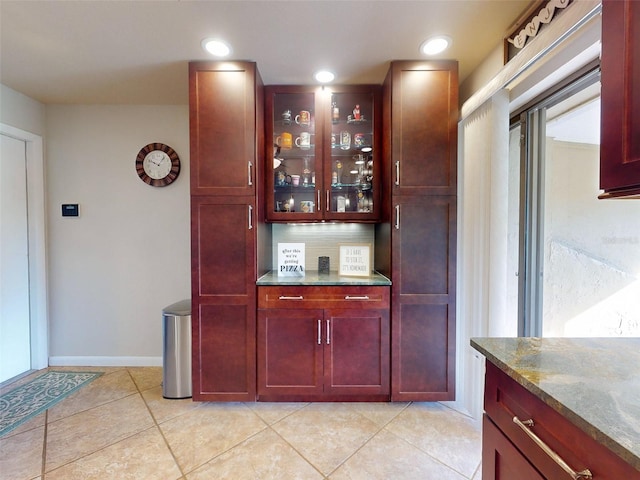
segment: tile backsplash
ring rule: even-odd
[[[337,224],[320,223],[322,224],[274,224],[272,230],[273,270],[277,270],[278,253],[277,253],[278,243],[305,243],[305,269],[309,271],[318,271],[318,256],[330,256],[330,268],[333,272],[338,270],[339,262],[339,245],[344,244],[370,244],[372,259],[374,254],[375,232],[373,224],[357,224],[353,223]]]

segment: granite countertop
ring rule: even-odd
[[[520,384],[593,438],[640,471],[640,338],[473,338],[470,345],[480,352],[491,362]]]
[[[307,271],[305,277],[279,277],[276,271],[271,271],[259,278],[256,283],[259,286],[283,286],[287,285],[300,286],[390,286],[391,282],[388,278],[381,274],[373,271],[369,277],[356,277],[340,276],[336,271],[332,271],[328,274],[321,274],[317,271]]]

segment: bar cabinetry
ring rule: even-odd
[[[379,154],[380,86],[339,86],[323,89],[301,86],[266,86],[266,136],[267,140],[265,206],[267,221],[306,222],[329,220],[335,221],[374,222],[380,217],[378,202],[380,198]]]
[[[258,399],[268,401],[337,401],[348,400],[389,401],[389,287],[339,286],[258,287]]]
[[[257,231],[260,226],[256,202],[259,173],[255,167],[263,161],[262,84],[255,64],[248,62],[192,62],[189,73],[191,165],[192,314],[192,365],[193,399],[203,401],[255,401],[255,342],[257,254]]]
[[[455,295],[456,273],[456,177],[458,90],[457,61],[393,61],[385,81],[383,93],[384,121],[383,153],[385,178],[389,187],[385,196],[385,220],[376,226],[376,268],[392,279],[392,401],[428,401],[451,400],[455,398]]]

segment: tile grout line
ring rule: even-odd
[[[46,455],[44,458],[44,470],[41,480],[45,480],[45,475],[59,469],[95,454],[127,439],[153,428],[153,425],[149,427],[134,433],[102,447],[92,452],[87,453],[81,456],[48,471],[46,465]],[[119,398],[108,401],[92,407],[77,411],[72,414],[53,421],[50,423],[56,423],[80,414],[99,408],[135,395],[139,395],[145,404],[144,399],[140,393],[136,382],[132,379],[134,385],[137,391],[123,396]],[[113,373],[122,370],[126,370],[128,375],[132,377],[127,367],[122,367],[124,368],[114,369]],[[49,409],[47,409],[46,429],[48,432],[48,415]],[[67,399],[63,399],[59,404],[63,403]],[[152,415],[152,420],[155,420]]]
[[[452,466],[444,462],[430,453],[421,448],[417,445],[412,442],[408,439],[401,437],[394,432],[385,427],[386,431],[400,440],[407,443],[421,452],[426,455],[437,463],[456,473],[464,478],[468,479],[473,477],[469,477]],[[477,466],[474,470],[474,474],[477,469]]]
[[[378,430],[350,455],[327,475],[325,478],[328,478],[332,475],[358,453],[386,428],[387,424],[388,425],[412,404],[412,402],[408,402],[406,406],[390,419],[383,425],[378,428]],[[357,414],[369,421],[374,422],[366,416],[359,412],[357,412],[355,408],[351,407]]]
[[[127,367],[127,372],[131,378],[143,402],[153,421],[154,425],[158,432],[160,434],[180,473],[180,478],[186,478],[186,475],[181,466],[178,460],[162,430],[156,418],[143,395],[141,390],[130,371]]]
[[[49,408],[45,412],[43,435],[42,461],[41,464],[41,480],[45,480],[46,470],[46,464],[47,444],[48,424],[48,420]]]
[[[309,465],[322,476],[323,480],[329,478],[317,467],[301,452],[295,447],[291,443],[272,427],[272,425],[268,425],[268,429],[271,430],[275,434],[286,444],[295,452]],[[279,420],[273,424],[279,423],[283,419],[288,417],[288,415]]]

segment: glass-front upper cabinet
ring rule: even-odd
[[[295,86],[268,86],[266,90],[266,124],[267,158],[265,199],[267,220],[294,222],[337,220],[372,222],[379,218],[379,168],[377,160],[379,153],[380,86],[354,86],[322,89],[317,87]]]

